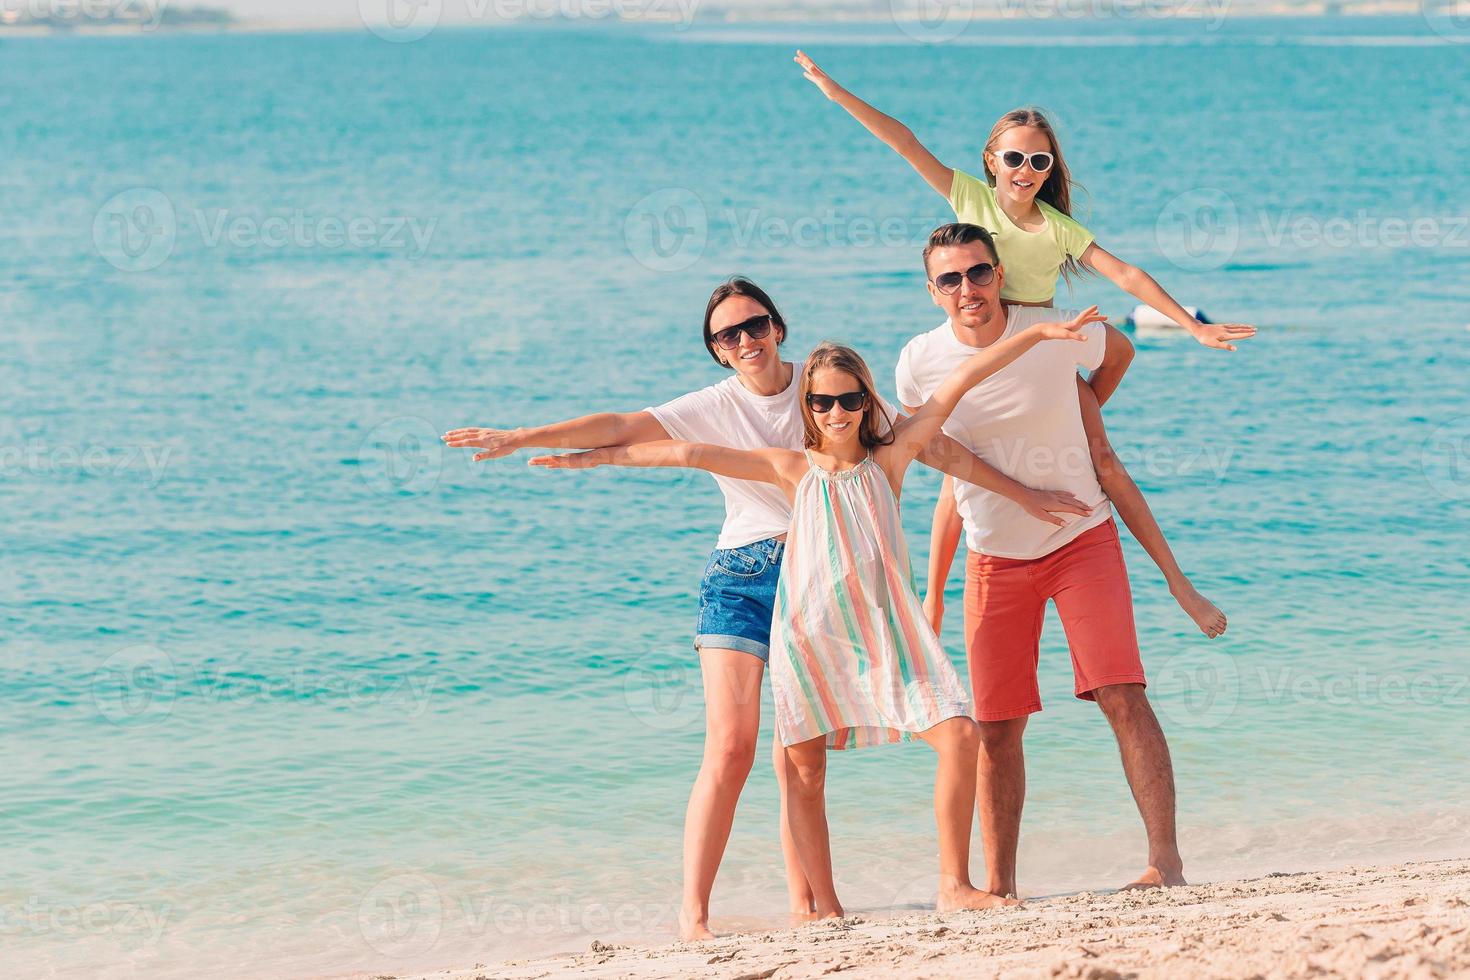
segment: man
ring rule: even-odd
[[[1072,650],[1076,697],[1097,702],[1117,737],[1125,771],[1149,837],[1148,866],[1130,888],[1184,884],[1176,838],[1174,782],[1167,744],[1146,695],[1127,574],[1110,506],[1098,483],[1076,390],[1078,367],[1115,381],[1119,369],[1131,356],[1131,344],[1108,325],[1088,325],[1084,344],[1039,345],[976,387],[962,401],[943,430],[994,467],[1026,486],[1070,493],[1096,508],[1060,527],[1031,518],[1003,497],[969,484],[956,483],[956,498],[969,549],[965,591],[966,649],[981,739],[977,795],[988,875],[986,890],[1002,895],[1016,894],[1016,856],[1025,785],[1022,739],[1028,716],[1042,708],[1035,674],[1046,601],[1055,602]],[[913,338],[900,355],[896,378],[901,403],[912,414],[962,359],[1037,321],[1072,319],[1074,312],[1002,303],[1004,271],[990,234],[978,226],[958,223],[936,228],[923,253],[929,293],[949,317],[939,328]]]

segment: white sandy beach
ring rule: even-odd
[[[746,980],[813,977],[837,973],[854,977],[1162,978],[1185,977],[1470,977],[1470,859],[1322,872],[1276,873],[1259,878],[1148,892],[1090,892],[1030,901],[1020,908],[974,913],[917,913],[889,919],[862,916],[790,930],[725,936],[702,943],[637,948],[593,942],[587,953],[498,963],[418,976],[412,980],[525,980],[544,977],[625,978],[704,977]]]

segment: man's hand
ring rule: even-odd
[[[460,428],[448,432],[441,437],[443,442],[450,447],[463,448],[476,448],[486,450],[474,455],[471,459],[478,461],[500,458],[510,454],[520,447],[517,443],[518,430],[504,430],[489,428]]]
[[[1256,327],[1245,324],[1205,324],[1197,321],[1189,329],[1194,338],[1203,345],[1212,348],[1233,351],[1237,349],[1232,342],[1252,338],[1256,333]]]
[[[1067,522],[1056,514],[1071,514],[1084,517],[1092,514],[1095,509],[1084,504],[1070,492],[1062,491],[1030,490],[1019,503],[1030,516],[1047,523],[1057,526],[1064,526]]]
[[[942,594],[928,594],[923,601],[924,613],[936,635],[940,635],[944,613],[944,604]]]

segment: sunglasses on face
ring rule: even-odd
[[[990,263],[979,263],[967,269],[964,273],[953,271],[943,273],[933,279],[934,286],[942,293],[946,295],[952,294],[959,289],[963,278],[968,278],[971,283],[979,288],[990,284],[994,278],[995,267]]]
[[[1052,153],[1045,151],[1040,151],[1029,154],[1018,150],[1006,150],[995,154],[998,158],[1007,168],[1018,169],[1029,160],[1031,168],[1036,172],[1041,173],[1049,171],[1054,161],[1054,157]]]
[[[863,408],[867,400],[867,395],[865,391],[855,391],[836,395],[829,394],[807,393],[807,404],[815,414],[825,414],[831,411],[834,404],[840,404],[844,411],[851,412],[856,412]]]
[[[739,346],[741,331],[745,333],[753,340],[763,340],[771,331],[773,320],[771,314],[762,314],[720,331],[712,335],[712,340],[723,350],[734,350]]]

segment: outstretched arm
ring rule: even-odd
[[[520,448],[546,448],[589,449],[669,439],[669,434],[651,413],[645,411],[633,413],[599,413],[541,426],[510,429],[469,427],[452,430],[440,437],[450,447],[476,448],[483,450],[472,457],[476,461],[500,458]]]
[[[793,60],[804,70],[804,77],[815,84],[826,96],[846,110],[876,137],[902,156],[936,192],[948,201],[954,179],[952,168],[945,166],[920,143],[908,127],[858,98],[833,80],[803,52],[798,50]]]
[[[1047,491],[1032,489],[1011,478],[977,456],[956,440],[940,431],[917,457],[919,461],[945,474],[1012,500],[1037,519],[1058,526],[1066,523],[1057,514],[1087,515],[1092,511],[1073,495],[1064,491]],[[946,480],[941,495],[941,502],[947,494],[950,499],[950,510],[954,511],[951,480]],[[943,578],[947,576],[957,538],[950,543],[951,557],[945,561]],[[905,411],[911,414],[916,410],[905,407]],[[935,528],[940,526],[936,515]]]
[[[1085,339],[1081,329],[1088,323],[1106,322],[1094,305],[1067,323],[1038,323],[969,357],[952,371],[914,415],[894,426],[894,443],[889,448],[897,464],[905,465],[927,446],[954,410],[960,400],[969,390],[1043,340],[1065,340],[1079,342]]]
[[[1093,392],[1099,405],[1105,403],[1117,389],[1133,359],[1135,352],[1133,344],[1124,333],[1109,324],[1105,326],[1105,345],[1103,359],[1087,381]]]
[[[1185,329],[1203,345],[1214,348],[1235,351],[1232,341],[1248,339],[1255,335],[1256,327],[1245,324],[1204,324],[1184,310],[1148,273],[1114,256],[1093,243],[1084,250],[1080,258],[1083,265],[1099,273],[1136,298],[1158,310]]]
[[[583,453],[540,456],[530,460],[529,465],[555,469],[585,469],[603,465],[638,467],[672,467],[695,468],[726,477],[787,487],[795,485],[791,477],[801,456],[789,450],[775,449],[740,450],[717,445],[670,440],[650,442],[594,449]]]

